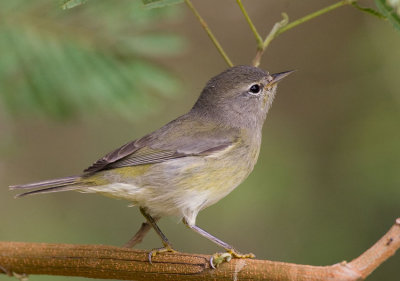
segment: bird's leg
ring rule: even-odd
[[[229,261],[231,257],[235,258],[239,258],[241,259],[248,258],[253,258],[256,256],[255,255],[251,253],[247,254],[242,254],[238,252],[230,245],[226,243],[214,236],[197,226],[195,225],[189,224],[185,218],[182,220],[185,225],[199,234],[213,242],[227,251],[227,253],[222,254],[218,253],[214,255],[213,256],[210,261],[210,265],[215,268],[217,265],[225,261]]]
[[[156,219],[149,215],[144,208],[140,208],[142,215],[146,218],[147,222],[151,225],[158,235],[162,241],[164,247],[156,249],[154,249],[149,253],[148,258],[150,263],[152,263],[152,257],[156,256],[158,253],[169,252],[176,252],[170,243],[167,238],[162,232],[156,223]]]
[[[147,221],[145,222],[143,222],[140,228],[137,232],[123,247],[132,248],[138,244],[141,243],[144,237],[152,227]],[[154,221],[157,222],[158,220],[158,218],[154,218]]]

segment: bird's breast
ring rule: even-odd
[[[211,190],[215,197],[206,205],[208,206],[218,201],[224,197],[245,180],[252,171],[257,161],[259,155],[260,147],[259,142],[249,142],[244,139],[233,145],[213,155],[207,156],[205,159],[205,165],[208,171],[206,177],[203,182],[202,189]]]

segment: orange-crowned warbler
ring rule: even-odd
[[[201,210],[217,202],[228,194],[248,177],[257,161],[260,149],[263,124],[276,92],[278,82],[293,71],[271,74],[253,66],[235,66],[214,77],[208,82],[191,110],[157,130],[139,139],[130,142],[101,158],[88,168],[80,175],[28,184],[11,186],[10,189],[40,189],[16,195],[21,197],[26,195],[74,190],[89,193],[98,193],[109,196],[128,200],[139,207],[146,221],[128,245],[132,246],[141,240],[145,234],[152,226],[162,240],[163,248],[152,250],[149,254],[149,260],[158,253],[175,250],[156,224],[157,220],[165,216],[180,216],[184,224],[201,235],[227,250],[233,257],[240,258],[252,257],[252,254],[241,255],[230,245],[213,236],[196,225],[196,217]]]

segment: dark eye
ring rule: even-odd
[[[259,93],[261,89],[260,85],[256,84],[255,84],[251,86],[249,90],[250,92],[254,94],[258,94]]]

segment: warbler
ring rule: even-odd
[[[196,217],[200,211],[222,199],[246,179],[253,169],[258,159],[262,136],[262,127],[275,96],[278,82],[293,71],[271,74],[253,66],[235,66],[210,79],[190,111],[151,133],[124,145],[95,162],[80,175],[21,185],[10,186],[10,189],[40,189],[16,195],[20,197],[34,194],[67,191],[73,190],[88,193],[98,193],[108,196],[128,200],[139,207],[146,221],[128,245],[132,246],[140,241],[152,226],[161,239],[164,247],[150,251],[149,259],[159,253],[167,251],[174,251],[171,244],[155,223],[163,216],[179,216],[185,225],[223,248],[235,258],[253,257],[252,253],[242,255],[230,245],[213,236],[196,225]]]

